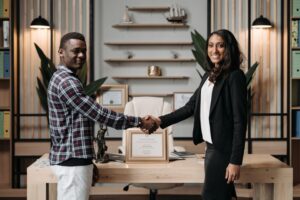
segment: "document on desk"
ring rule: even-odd
[[[162,146],[163,148],[163,142],[162,138],[160,134],[153,134],[149,135],[141,134],[134,134],[132,137],[132,156],[137,157],[162,157],[163,155],[163,151]]]

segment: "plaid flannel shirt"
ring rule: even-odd
[[[117,113],[102,107],[98,104],[90,97],[84,94],[83,87],[80,81],[72,71],[64,66],[59,66],[57,71],[53,75],[50,81],[48,89],[48,95],[49,121],[52,145],[49,157],[51,166],[52,165],[58,164],[70,158],[84,158],[91,159],[94,157],[93,140],[93,135],[92,128],[93,122],[98,122],[117,129],[124,129],[138,126],[139,120],[141,120],[137,117],[126,116],[120,113]]]

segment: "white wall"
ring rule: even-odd
[[[207,0],[200,0],[127,0],[102,0],[100,1],[95,1],[95,39],[94,43],[95,47],[95,78],[99,78],[104,76],[108,76],[107,84],[115,84],[120,83],[129,85],[129,93],[156,93],[163,94],[177,92],[192,92],[196,89],[200,82],[200,78],[195,69],[200,67],[194,62],[185,62],[179,63],[175,62],[151,63],[132,62],[128,63],[106,63],[104,59],[120,57],[126,58],[126,52],[131,51],[136,58],[172,58],[172,52],[176,52],[181,57],[193,57],[191,50],[192,46],[110,46],[104,45],[105,42],[122,41],[191,41],[190,32],[195,29],[206,38],[207,31]],[[187,22],[190,28],[168,28],[146,29],[117,29],[112,27],[112,25],[120,23],[123,15],[126,4],[130,7],[137,6],[169,6],[173,4],[177,4],[186,10],[188,15]],[[147,66],[154,64],[160,66],[164,76],[188,76],[190,80],[131,80],[124,82],[116,82],[110,77],[115,76],[143,76],[147,75]],[[135,23],[167,23],[163,12],[137,12],[129,11]],[[193,119],[190,118],[174,126],[174,137],[192,137],[192,125]],[[121,131],[117,131],[109,129],[110,137],[121,137]],[[172,103],[172,97],[166,97],[166,101]]]

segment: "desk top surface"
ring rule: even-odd
[[[204,163],[204,155],[200,154],[187,158],[183,160],[170,161],[169,163],[142,163],[134,164],[130,163],[130,164],[118,162],[98,163],[96,164],[99,169],[105,169],[110,168],[108,169],[116,168],[118,169],[127,168],[135,169],[140,168],[153,168],[151,169],[160,168],[186,168],[203,167]],[[289,168],[291,167],[270,155],[264,154],[245,154],[243,161],[242,169],[261,168]],[[48,154],[44,154],[44,155],[33,163],[29,168],[44,168],[49,166]]]

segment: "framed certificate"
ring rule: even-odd
[[[168,162],[168,149],[167,134],[167,130],[159,130],[149,135],[142,132],[140,129],[133,128],[126,130],[126,150],[125,159],[126,163],[145,163],[149,162],[153,163],[160,162]]]
[[[125,105],[128,101],[128,85],[102,85],[98,92],[97,102],[104,107],[105,107],[117,112],[123,112],[125,107]]]

